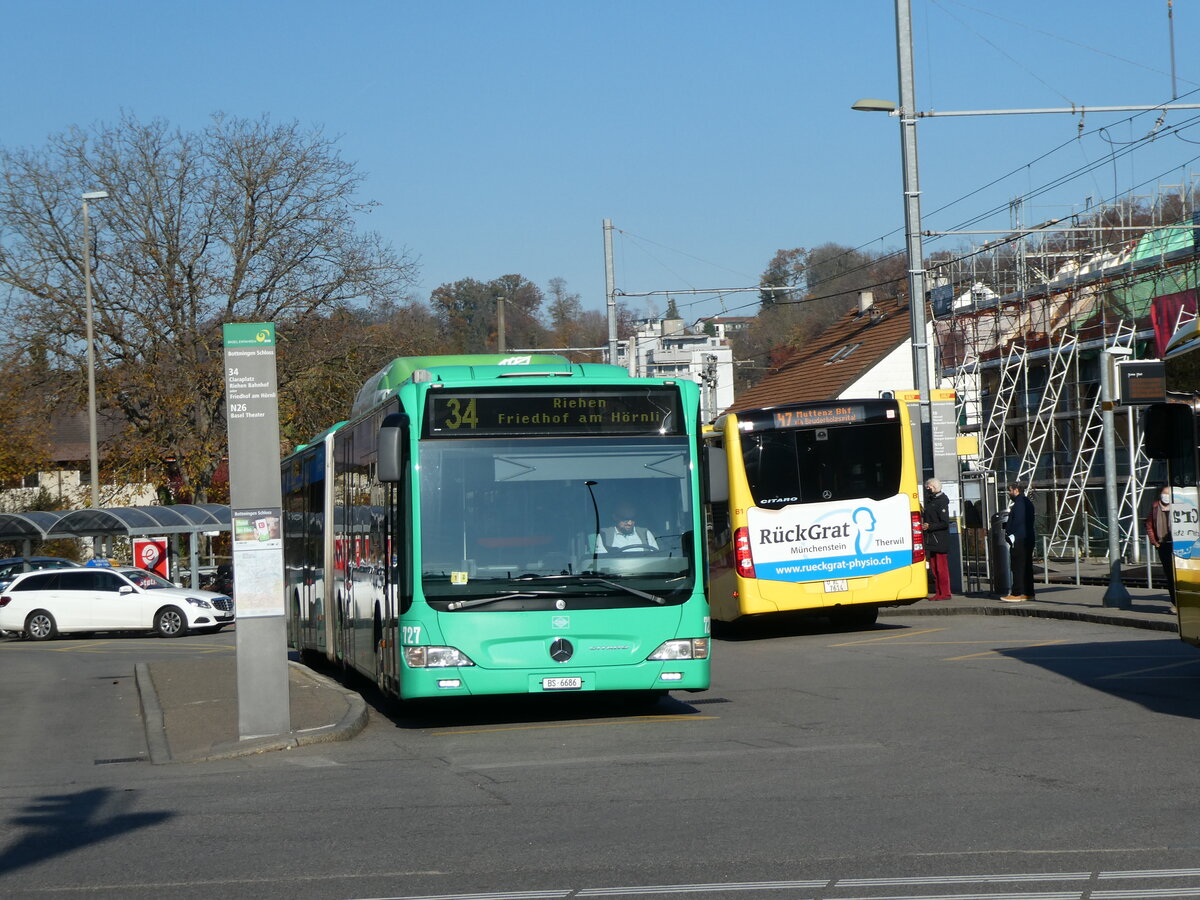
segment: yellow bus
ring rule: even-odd
[[[1200,415],[1200,322],[1194,320],[1180,328],[1168,343],[1164,355],[1166,402],[1148,406],[1143,419],[1143,444],[1148,457],[1166,462],[1172,497],[1170,520],[1179,632],[1181,640],[1200,647],[1200,486],[1197,419]]]
[[[875,623],[880,606],[906,605],[926,597],[928,588],[913,440],[906,405],[894,399],[864,399],[783,405],[739,411],[721,416],[706,434],[711,481],[724,468],[728,483],[713,491],[709,506],[710,604],[713,618],[727,622],[747,616],[788,611],[807,611],[829,617],[843,627],[865,627]]]

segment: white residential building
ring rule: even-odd
[[[734,401],[733,351],[722,339],[690,331],[682,319],[642,320],[633,341],[622,343],[618,350],[618,364],[627,366],[633,375],[648,377],[685,378],[701,385],[701,419],[710,422]]]

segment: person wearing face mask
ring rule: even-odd
[[[924,534],[924,546],[934,578],[935,592],[931,600],[942,601],[951,599],[950,577],[948,563],[950,518],[949,513],[949,500],[937,478],[930,478],[925,482],[926,494],[926,502],[923,508],[921,529]]]
[[[1170,526],[1171,504],[1171,488],[1165,484],[1160,489],[1145,523],[1146,533],[1157,551],[1171,600],[1171,612],[1176,613],[1176,600],[1173,564],[1173,540]]]

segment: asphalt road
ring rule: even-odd
[[[79,897],[557,898],[638,897],[671,894],[826,900],[973,897],[1011,900],[1200,896],[1200,828],[1196,814],[1200,653],[1168,635],[1078,622],[1000,617],[913,617],[858,634],[803,630],[777,636],[745,635],[716,642],[712,691],[666,699],[644,714],[576,697],[409,708],[377,707],[366,730],[352,741],[214,763],[150,766],[131,679],[134,664],[164,653],[232,653],[234,635],[1,644],[0,897]]]

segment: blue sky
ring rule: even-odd
[[[443,282],[517,272],[541,285],[559,276],[595,310],[604,304],[602,219],[614,220],[617,287],[629,292],[751,286],[777,249],[831,242],[889,250],[903,246],[899,127],[896,119],[849,110],[858,97],[897,98],[894,4],[888,0],[738,0],[528,0],[158,1],[41,0],[7,3],[0,55],[7,86],[0,143],[36,147],[53,131],[115,119],[123,108],[145,119],[160,115],[185,128],[201,127],[215,111],[321,125],[367,176],[362,195],[382,204],[363,223],[422,261],[418,299]],[[1159,104],[1172,98],[1167,0],[1007,0],[912,0],[919,110]],[[946,231],[990,208],[1000,211],[972,228],[1009,227],[1008,201],[1091,163],[1095,170],[1026,203],[1026,223],[1077,212],[1086,200],[1131,190],[1144,195],[1200,172],[1200,125],[1173,133],[1126,157],[1105,163],[1113,147],[1149,132],[1154,115],[1087,114],[1084,137],[1077,140],[1077,116],[924,118],[918,126],[924,227]],[[1200,0],[1174,0],[1179,95],[1200,89],[1200,70],[1191,51],[1200,36]],[[685,315],[754,314],[754,294],[678,298]],[[927,251],[988,239],[981,236],[927,241]],[[1167,126],[1200,119],[1195,111],[1169,113]],[[1017,173],[940,212],[935,212],[1009,172]]]

